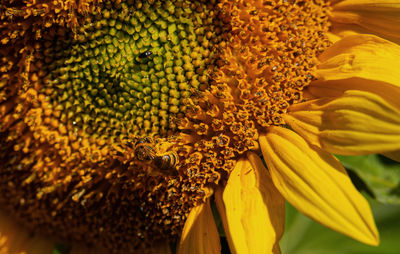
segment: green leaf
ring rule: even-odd
[[[371,199],[369,201],[374,214],[375,219],[380,235],[381,242],[378,247],[368,246],[329,229],[321,225],[298,212],[295,208],[288,204],[286,206],[286,219],[285,232],[280,243],[282,254],[372,254],[398,254],[400,249],[400,206],[383,204]]]
[[[366,155],[364,156],[336,156],[342,163],[346,169],[351,170],[356,173],[359,178],[365,183],[369,190],[378,201],[390,204],[400,204],[400,163],[398,163],[379,155]]]

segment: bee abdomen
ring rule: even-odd
[[[168,153],[155,157],[154,160],[155,164],[158,168],[160,170],[165,171],[174,169],[178,162],[178,157],[176,153]]]

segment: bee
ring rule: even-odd
[[[139,58],[143,59],[146,58],[150,57],[153,53],[152,51],[146,51],[142,53],[140,55],[139,53]]]
[[[135,150],[134,148],[135,153],[135,157],[136,156],[138,160],[143,161],[148,161],[152,160],[156,157],[156,153],[154,147],[153,147],[151,138],[147,137],[144,139],[142,139],[138,141],[135,145]]]
[[[175,172],[175,167],[179,161],[178,155],[176,153],[172,152],[173,153],[168,153],[158,156],[157,156],[153,159],[154,163],[158,170],[165,172]]]
[[[175,167],[179,161],[178,156],[175,152],[167,152],[163,154],[158,154],[155,147],[153,146],[153,142],[151,138],[145,138],[136,142],[134,152],[136,158],[140,161],[147,163],[153,167],[155,171],[162,174],[166,174],[171,175],[176,174]]]

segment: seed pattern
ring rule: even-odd
[[[2,207],[11,212],[31,230],[49,235],[56,235],[63,241],[83,242],[101,247],[113,252],[131,252],[143,248],[162,238],[176,239],[191,208],[203,200],[204,192],[200,187],[192,188],[187,187],[188,179],[181,181],[178,172],[174,167],[180,159],[172,147],[187,142],[176,134],[176,121],[186,111],[185,102],[191,94],[209,86],[209,73],[212,69],[215,51],[213,47],[219,40],[216,17],[218,12],[213,1],[177,1],[106,1],[98,6],[101,11],[93,11],[77,18],[81,25],[73,27],[56,23],[43,29],[39,39],[27,29],[25,35],[5,44],[8,50],[1,50],[1,58],[6,64],[1,67],[0,141],[1,163],[0,186]],[[147,137],[154,155],[150,159],[142,157],[137,151],[137,144]],[[190,149],[181,147],[180,153]]]
[[[178,238],[189,210],[203,201],[208,190],[225,183],[238,158],[250,150],[259,152],[258,135],[270,125],[285,125],[282,116],[290,105],[303,101],[302,91],[312,80],[318,56],[329,44],[326,34],[329,28],[328,18],[329,6],[328,1],[199,0],[95,1],[43,1],[16,4],[4,3],[1,11],[0,39],[4,47],[0,49],[0,181],[0,204],[34,232],[55,235],[65,241],[76,241],[105,248],[109,252],[135,252],[161,239],[174,240]],[[79,5],[79,11],[70,12]]]
[[[75,34],[67,33],[61,28],[57,31],[53,30],[38,47],[35,65],[41,66],[38,81],[45,83],[39,92],[47,96],[51,105],[60,115],[55,116],[69,129],[83,129],[86,133],[116,137],[125,136],[141,136],[155,133],[164,136],[173,132],[176,128],[171,120],[185,110],[184,100],[189,97],[191,90],[197,90],[208,83],[208,71],[206,67],[212,57],[209,48],[212,35],[209,24],[203,24],[202,13],[195,13],[190,19],[188,15],[192,13],[190,6],[175,7],[172,2],[167,1],[161,9],[162,1],[154,4],[136,2],[134,6],[130,7],[124,3],[116,6],[106,5],[106,10],[96,16],[87,18],[85,25],[80,27]],[[181,17],[185,12],[188,17]],[[75,35],[76,39],[71,40]]]
[[[226,180],[238,157],[250,150],[260,153],[258,142],[259,133],[266,130],[268,126],[285,124],[282,118],[290,105],[303,101],[302,91],[314,78],[313,74],[317,63],[317,56],[331,44],[326,35],[329,28],[328,16],[329,6],[325,1],[271,1],[247,0],[229,1],[219,1],[220,14],[219,19],[230,25],[225,26],[228,35],[219,51],[218,69],[213,75],[214,77],[208,90],[196,96],[191,96],[186,118],[180,120],[179,128],[192,136],[192,151],[181,164],[181,170],[187,173],[189,178],[199,174],[205,175],[204,179],[194,177],[195,184],[219,184],[219,180]]]

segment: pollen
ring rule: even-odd
[[[190,209],[204,201],[206,191],[225,183],[237,160],[248,151],[259,152],[258,137],[268,126],[285,125],[283,117],[290,105],[304,101],[303,90],[314,78],[318,55],[329,46],[328,1],[197,0],[97,1],[60,1],[56,0],[4,5],[0,11],[0,44],[0,194],[0,205],[34,233],[55,236],[66,243],[79,242],[105,249],[109,252],[129,253],[141,250],[162,239],[177,241]]]
[[[237,159],[248,151],[259,152],[258,136],[270,126],[286,125],[281,115],[286,113],[289,106],[303,101],[303,89],[313,81],[318,57],[330,44],[326,35],[330,26],[327,16],[330,8],[326,1],[268,1],[249,0],[225,1],[217,3],[221,11],[219,18],[229,25],[225,26],[224,41],[220,46],[216,69],[208,89],[197,96],[191,96],[187,114],[179,123],[180,130],[190,134],[194,140],[192,153],[180,166],[188,172],[189,177],[199,172],[198,164],[202,165],[200,172],[208,177],[196,180],[204,185],[213,183],[218,185],[225,181]],[[199,153],[204,154],[199,163]]]
[[[65,242],[81,242],[115,252],[130,253],[146,247],[160,239],[177,239],[190,208],[203,201],[204,193],[201,185],[181,178],[177,165],[191,148],[184,145],[187,141],[178,135],[177,121],[187,112],[187,101],[192,95],[208,87],[216,56],[216,47],[221,39],[222,30],[217,19],[218,9],[214,1],[150,1],[103,1],[102,3],[79,1],[80,11],[71,13],[71,2],[53,1],[48,4],[11,4],[4,9],[1,18],[5,25],[1,25],[0,114],[0,156],[1,166],[0,185],[2,206],[33,232],[54,236]],[[199,133],[207,131],[207,125],[199,124]]]

